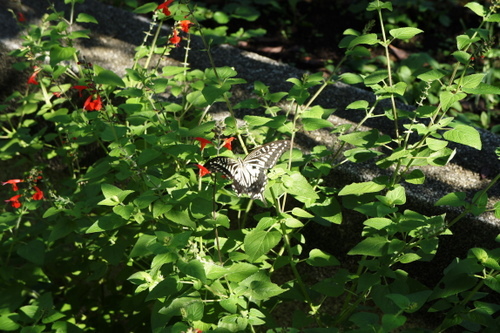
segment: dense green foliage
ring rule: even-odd
[[[204,71],[185,67],[150,67],[153,54],[167,55],[179,43],[189,57],[190,33],[203,38],[210,57],[210,46],[235,39],[221,28],[206,30],[198,23],[210,10],[182,1],[167,1],[163,9],[150,2],[135,9],[136,13],[152,13],[151,32],[137,51],[134,66],[122,77],[106,69],[82,61],[73,40],[88,37],[88,31],[73,31],[71,21],[58,11],[45,16],[43,25],[28,27],[23,47],[11,53],[20,58],[15,67],[32,71],[27,90],[15,92],[0,105],[1,134],[0,159],[11,164],[2,195],[10,199],[0,215],[0,331],[45,332],[116,331],[139,332],[257,332],[385,332],[408,329],[405,325],[414,313],[434,313],[440,322],[434,327],[417,327],[438,332],[459,324],[468,331],[495,332],[500,325],[499,306],[485,297],[500,292],[500,250],[470,248],[467,257],[453,259],[439,284],[429,287],[413,279],[404,266],[432,259],[438,251],[439,236],[451,233],[448,229],[467,214],[479,215],[490,209],[500,218],[500,204],[487,208],[489,188],[498,182],[500,175],[471,199],[461,192],[449,193],[435,204],[459,207],[463,213],[454,219],[402,209],[407,197],[403,183],[426,184],[421,165],[445,166],[456,152],[448,146],[449,141],[482,149],[478,130],[449,113],[466,97],[498,95],[498,77],[474,70],[472,57],[489,56],[493,51],[489,26],[499,26],[498,1],[488,8],[472,1],[466,5],[482,22],[456,38],[455,64],[443,66],[418,53],[395,71],[388,50],[392,42],[409,40],[425,31],[409,26],[384,29],[393,9],[391,2],[372,1],[366,9],[377,17],[382,32],[348,30],[340,44],[346,54],[326,80],[320,72],[289,81],[294,86],[288,91],[276,91],[260,82],[253,82],[255,98],[231,104],[231,88],[244,82],[233,68],[215,66]],[[338,151],[317,145],[308,155],[297,148],[290,149],[270,172],[266,191],[267,207],[225,188],[229,181],[217,175],[201,177],[197,166],[215,155],[234,156],[224,139],[234,137],[245,153],[261,144],[279,139],[295,140],[297,132],[326,129],[340,134]],[[301,231],[307,224],[341,224],[343,210],[353,210],[366,215],[361,241],[347,253],[359,260],[353,269],[319,248],[304,254],[304,246],[312,247]],[[334,111],[311,105],[324,88],[339,80],[373,90],[375,102],[357,101],[347,108],[365,115],[357,126],[334,128],[327,117]],[[374,159],[378,167],[391,170],[391,175],[335,189],[323,180],[341,163],[359,163]],[[367,61],[372,50],[381,48],[386,67],[372,72],[336,74],[347,60]],[[394,122],[393,138],[374,129],[367,131],[358,130],[367,119],[384,116]],[[246,17],[255,11],[242,6],[214,14],[223,25],[230,17]],[[216,103],[224,103],[232,115],[217,123],[207,111]],[[407,98],[412,93],[419,107],[413,112],[398,111],[395,100]],[[329,275],[310,284],[300,273],[306,268],[327,270]],[[245,125],[238,125],[233,111],[238,108],[256,108],[262,115],[244,116]],[[163,24],[175,25],[174,33],[162,40],[156,30]],[[284,324],[282,306],[290,302],[301,310],[286,316],[289,324]],[[389,100],[392,107],[381,114],[375,113],[381,100]],[[97,23],[92,16],[80,14],[75,21]],[[322,305],[333,301],[340,305],[334,311]],[[290,272],[286,278],[274,278],[281,271]],[[212,141],[200,148],[201,139]]]

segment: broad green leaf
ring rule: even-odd
[[[24,244],[17,246],[17,254],[21,257],[37,265],[43,265],[45,257],[45,244],[40,240],[35,239]]]
[[[339,196],[351,195],[360,195],[368,193],[376,193],[381,191],[387,187],[383,184],[378,184],[372,181],[368,181],[368,182],[357,183],[353,183],[345,186],[339,193]]]
[[[340,75],[341,80],[345,83],[351,85],[357,84],[363,82],[363,78],[358,74],[352,73],[344,73]]]
[[[105,85],[124,87],[126,86],[124,82],[118,75],[113,72],[109,70],[101,70],[94,78],[95,82],[99,84],[107,84]]]
[[[481,82],[477,87],[473,88],[463,88],[463,91],[467,93],[474,94],[489,94],[500,95],[500,87],[495,86],[484,83]]]
[[[462,82],[462,88],[467,88],[471,89],[475,88],[480,84],[484,77],[486,75],[482,73],[480,74],[473,74],[465,76],[461,82]],[[456,84],[460,83],[460,79],[458,79],[454,81]]]
[[[249,257],[249,262],[254,262],[262,256],[268,253],[272,248],[278,244],[281,239],[281,234],[276,231],[267,231],[255,229],[248,233],[245,237],[244,242],[245,252]]]
[[[448,140],[454,142],[472,147],[478,150],[482,150],[482,145],[480,136],[478,131],[474,127],[466,125],[458,125],[454,128],[444,133],[443,137]]]
[[[387,227],[388,226],[393,224],[393,221],[387,218],[371,218],[363,222],[363,224],[369,227],[373,228],[377,230],[381,230]]]
[[[444,110],[448,110],[454,103],[459,101],[463,99],[468,96],[466,94],[461,92],[455,93],[453,93],[449,91],[441,91],[439,95],[439,99],[442,105],[443,109]]]
[[[200,261],[196,260],[192,260],[188,262],[185,262],[181,260],[177,262],[178,264],[177,268],[178,267],[181,272],[185,274],[193,277],[198,279],[202,282],[205,283],[206,281],[206,277],[205,270],[203,265]]]
[[[365,77],[364,81],[365,85],[372,85],[377,84],[384,80],[388,78],[388,74],[387,70],[379,70]]]
[[[417,78],[418,78],[423,81],[435,81],[440,79],[446,74],[441,71],[436,69],[433,69],[417,76]]]
[[[50,50],[50,65],[54,67],[56,65],[61,61],[73,59],[76,53],[76,49],[72,47],[63,47],[55,45]]]
[[[470,2],[464,5],[468,8],[470,9],[477,15],[481,17],[483,17],[485,16],[487,12],[486,8],[477,2]]]
[[[425,181],[425,176],[423,172],[419,169],[414,169],[416,170],[412,170],[409,174],[406,174],[403,176],[406,182],[413,184],[423,184]]]
[[[452,192],[454,193],[449,193],[444,196],[438,200],[435,204],[437,206],[443,206],[445,205],[455,207],[461,207],[465,205],[466,203],[465,199],[466,197],[466,193],[464,192]]]
[[[372,45],[377,44],[379,41],[376,34],[365,34],[367,35],[362,35],[351,40],[349,44],[349,48],[351,48],[357,45],[363,44]]]
[[[407,40],[413,37],[418,34],[423,32],[423,30],[416,28],[410,27],[407,27],[403,28],[391,29],[389,32],[393,37],[399,39],[403,40]]]
[[[323,222],[325,220],[331,223],[341,224],[342,220],[342,212],[341,207],[339,203],[334,196],[326,198],[324,202],[315,204],[310,206],[310,210],[315,214],[314,220],[319,223]]]
[[[308,118],[302,118],[302,123],[304,127],[304,130],[308,131],[312,131],[323,128],[329,128],[333,127],[333,124],[329,121],[324,119]]]
[[[322,251],[318,249],[314,249],[309,252],[309,257],[306,261],[309,265],[317,267],[330,266],[336,266],[340,265],[340,263],[334,256]]]
[[[350,255],[363,255],[377,257],[384,255],[387,247],[389,243],[385,237],[380,236],[376,236],[370,237],[363,240],[359,243],[352,249],[347,253]]]
[[[312,202],[320,197],[317,194],[314,189],[308,181],[301,173],[297,172],[293,172],[289,175],[283,175],[282,180],[287,192],[295,196],[298,201],[304,202],[308,201]]]
[[[87,14],[83,13],[79,13],[76,19],[76,22],[85,23],[93,23],[98,24],[98,22],[95,18],[94,16]]]

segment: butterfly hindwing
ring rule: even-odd
[[[273,167],[277,162],[280,157],[286,150],[290,148],[291,142],[288,140],[280,140],[265,144],[257,148],[250,153],[243,159],[234,159],[226,157],[216,157],[206,162],[205,167],[212,172],[221,172],[227,177],[233,180],[233,188],[238,195],[247,194],[253,199],[259,199],[264,202],[263,192],[267,183],[267,179],[266,170]]]

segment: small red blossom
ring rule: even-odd
[[[26,22],[26,19],[23,13],[22,12],[18,12],[17,14],[17,18],[18,22]]]
[[[71,88],[76,89],[79,91],[79,97],[82,97],[82,91],[89,88],[87,87],[89,86],[77,85],[76,85]]]
[[[17,179],[12,179],[2,183],[2,185],[11,184],[12,186],[13,191],[18,191],[19,188],[18,188],[17,184],[24,181],[25,180]]]
[[[36,186],[33,187],[33,188],[36,192],[32,195],[33,200],[42,200],[44,197],[43,191],[42,191]]]
[[[21,207],[21,201],[20,203],[19,198],[23,195],[16,195],[7,200],[4,201],[6,202],[10,202],[11,206],[15,208],[17,208]]]
[[[169,42],[174,45],[177,46],[178,46],[182,39],[179,35],[178,37],[178,31],[176,30],[173,31],[173,35],[170,39],[169,37]]]
[[[39,84],[36,79],[36,77],[38,73],[36,70],[29,78],[27,82],[28,84],[32,84],[37,85]]]
[[[210,173],[210,171],[202,165],[198,164],[195,165],[199,168],[199,176],[202,177]]]
[[[163,13],[167,16],[170,16],[171,14],[171,13],[168,7],[174,0],[167,0],[169,1],[165,1],[162,5],[161,3],[157,8],[157,10],[159,10],[161,9]]]
[[[195,140],[199,141],[201,146],[201,150],[203,150],[207,144],[214,144],[211,141],[204,138],[198,137],[196,137]]]
[[[194,24],[189,20],[182,20],[180,21],[179,22],[180,28],[183,32],[188,33],[189,31],[190,26]]]
[[[224,139],[224,143],[223,146],[229,150],[232,150],[232,146],[231,142],[236,138],[233,137],[228,138]]]
[[[96,99],[92,99],[92,95],[91,97],[90,95],[84,103],[83,109],[89,111],[100,111],[102,107],[102,101],[100,96],[96,96],[98,97]]]
[[[53,95],[58,98],[61,97],[62,93],[63,92],[52,92]]]

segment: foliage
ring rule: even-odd
[[[456,258],[447,268],[440,283],[430,287],[416,281],[404,268],[416,262],[431,260],[438,251],[440,235],[444,235],[467,214],[479,215],[493,209],[500,218],[500,205],[487,206],[489,188],[497,182],[500,175],[471,199],[461,192],[449,193],[435,204],[459,207],[463,213],[454,219],[401,208],[407,202],[404,183],[425,184],[425,175],[418,167],[447,165],[456,152],[448,146],[449,141],[482,149],[477,129],[450,116],[447,112],[467,96],[498,94],[498,88],[483,81],[486,75],[469,66],[480,48],[490,43],[490,36],[482,27],[489,22],[498,24],[498,0],[489,9],[474,2],[466,4],[484,23],[457,38],[456,63],[449,68],[419,67],[408,61],[408,68],[420,88],[419,107],[412,113],[396,109],[395,100],[408,94],[410,85],[397,79],[387,50],[394,41],[408,40],[424,31],[412,26],[396,28],[380,33],[347,30],[340,46],[345,48],[346,59],[370,54],[372,48],[382,48],[387,68],[376,72],[335,74],[345,60],[340,61],[329,79],[317,74],[289,80],[294,86],[288,91],[276,91],[260,82],[254,82],[255,98],[233,105],[230,99],[232,87],[244,82],[232,67],[212,68],[202,71],[187,67],[150,67],[152,54],[168,55],[173,47],[184,46],[188,57],[191,32],[201,36],[209,52],[214,35],[199,26],[198,12],[187,3],[169,0],[161,6],[149,3],[136,8],[137,13],[154,13],[149,37],[137,50],[134,66],[122,77],[95,64],[82,62],[73,40],[88,37],[88,31],[74,31],[62,12],[45,15],[43,25],[29,27],[23,47],[12,53],[21,60],[15,67],[31,71],[26,92],[14,92],[2,107],[2,139],[0,158],[11,163],[13,176],[4,189],[14,193],[0,217],[2,234],[1,257],[0,330],[25,332],[105,330],[171,332],[289,331],[274,315],[283,303],[300,304],[307,309],[293,315],[291,331],[390,331],[402,328],[413,313],[435,312],[440,320],[436,332],[459,325],[471,331],[493,332],[499,325],[498,306],[485,297],[499,292],[500,251],[472,247],[466,258]],[[228,137],[235,137],[243,150],[281,138],[295,140],[296,132],[333,128],[328,118],[332,111],[311,105],[324,88],[336,80],[363,85],[375,92],[375,102],[357,101],[348,108],[365,115],[363,121],[351,128],[336,128],[341,144],[334,152],[320,145],[307,154],[292,148],[270,173],[265,195],[269,208],[225,189],[229,181],[218,176],[201,177],[196,166],[216,155],[234,156]],[[343,208],[366,215],[361,241],[347,253],[359,261],[354,268],[321,250],[302,251],[311,241],[302,234],[308,224],[341,224]],[[348,185],[337,190],[323,180],[334,171],[338,161],[356,163],[374,160],[379,168],[391,170],[391,176]],[[360,126],[369,118],[384,116],[394,121],[394,136],[384,135],[377,130],[361,131]],[[373,1],[366,8],[377,15],[383,28],[392,3]],[[222,101],[231,114],[223,123],[214,121],[206,110]],[[234,108],[260,108],[262,115],[245,115],[245,126],[237,125]],[[328,276],[310,284],[300,272],[321,268],[332,272]],[[176,22],[166,44],[152,30]],[[324,305],[332,299],[343,303],[333,315]],[[375,111],[382,100],[389,100],[391,108],[381,115]],[[75,21],[96,22],[90,15],[79,15]],[[284,281],[277,282],[282,271],[291,273]],[[430,86],[436,87],[436,94],[427,94]],[[293,106],[284,111],[283,102]]]

